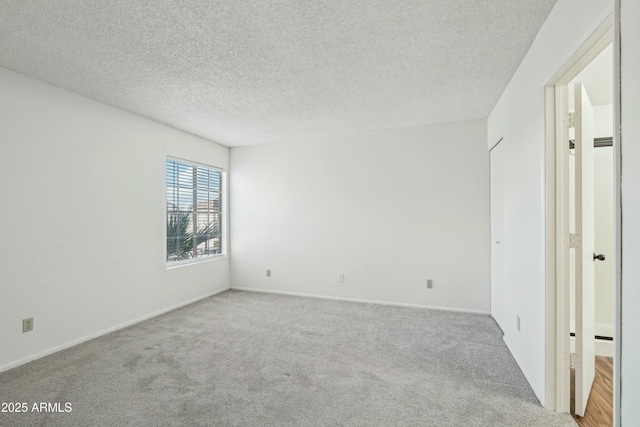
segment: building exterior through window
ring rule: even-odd
[[[167,196],[166,207],[166,259],[168,263],[182,263],[191,262],[204,257],[223,255],[224,230],[223,223],[223,193],[224,170],[183,160],[171,158],[167,158],[166,165],[166,192]]]

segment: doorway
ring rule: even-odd
[[[551,338],[547,345],[547,391],[552,398],[549,407],[587,417],[590,406],[599,405],[597,412],[602,412],[602,403],[601,370],[612,369],[614,357],[613,341],[617,330],[617,311],[615,307],[614,200],[613,75],[613,21],[609,18],[552,80],[546,89],[547,129],[547,244],[548,334]],[[597,420],[598,425],[613,425],[613,384],[610,384],[604,400],[609,402],[608,419]],[[613,382],[613,371],[605,378]],[[597,388],[591,387],[595,377]],[[579,424],[583,417],[575,417]]]
[[[576,137],[579,127],[585,127],[588,119],[583,113],[582,123],[573,123],[569,130],[569,143],[565,147],[569,152],[569,231],[571,235],[582,236],[581,242],[587,255],[584,268],[590,269],[592,283],[588,284],[586,274],[578,270],[576,255],[580,252],[579,248],[569,248],[570,324],[571,397],[570,409],[579,425],[596,425],[605,426],[613,424],[613,336],[615,291],[614,286],[614,210],[613,197],[613,47],[611,43],[567,85],[570,114],[577,114],[587,103],[591,117],[589,128],[584,133],[589,133],[589,141],[583,139],[582,144],[589,143],[588,167],[582,164],[582,176],[575,176],[579,168]],[[575,222],[580,216],[579,210],[586,199],[590,201],[591,216],[588,230],[580,230]],[[582,182],[582,193],[591,193],[582,197],[577,192],[576,179],[587,179],[585,172],[589,170],[589,183]],[[578,278],[583,281],[583,290],[576,289]],[[588,345],[580,342],[580,332],[583,339],[594,340]],[[584,356],[591,358],[592,364],[579,359]],[[583,148],[582,163],[588,160]],[[575,93],[579,87],[583,92],[580,97]],[[580,295],[579,291],[592,293],[588,296]],[[574,105],[577,98],[583,107]],[[579,321],[590,325],[576,325]],[[593,370],[580,374],[580,370]],[[591,234],[589,239],[584,238],[586,234]],[[593,313],[582,313],[589,309]]]

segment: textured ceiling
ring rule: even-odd
[[[4,0],[0,2],[0,65],[92,98],[150,118],[228,146],[255,144],[319,136],[487,117],[532,42],[556,0],[433,0],[411,1],[366,0],[287,1],[269,0],[119,0],[97,1],[75,0]]]

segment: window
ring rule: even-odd
[[[166,214],[166,259],[168,263],[188,263],[204,257],[223,255],[223,188],[224,172],[216,168],[167,157],[166,166],[166,187],[167,191]]]

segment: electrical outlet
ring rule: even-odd
[[[341,274],[338,275],[338,282],[343,283],[345,280],[345,275],[341,273]]]
[[[271,269],[267,269],[266,271],[266,275],[267,277],[271,277]]]
[[[32,316],[31,318],[29,318],[23,319],[22,324],[23,322],[23,333],[33,331],[34,325],[34,320]]]
[[[520,331],[521,329],[521,322],[520,317],[521,316],[517,315],[517,330]]]
[[[432,289],[433,287],[433,280],[431,279],[427,279],[426,281],[426,285],[428,289]]]

